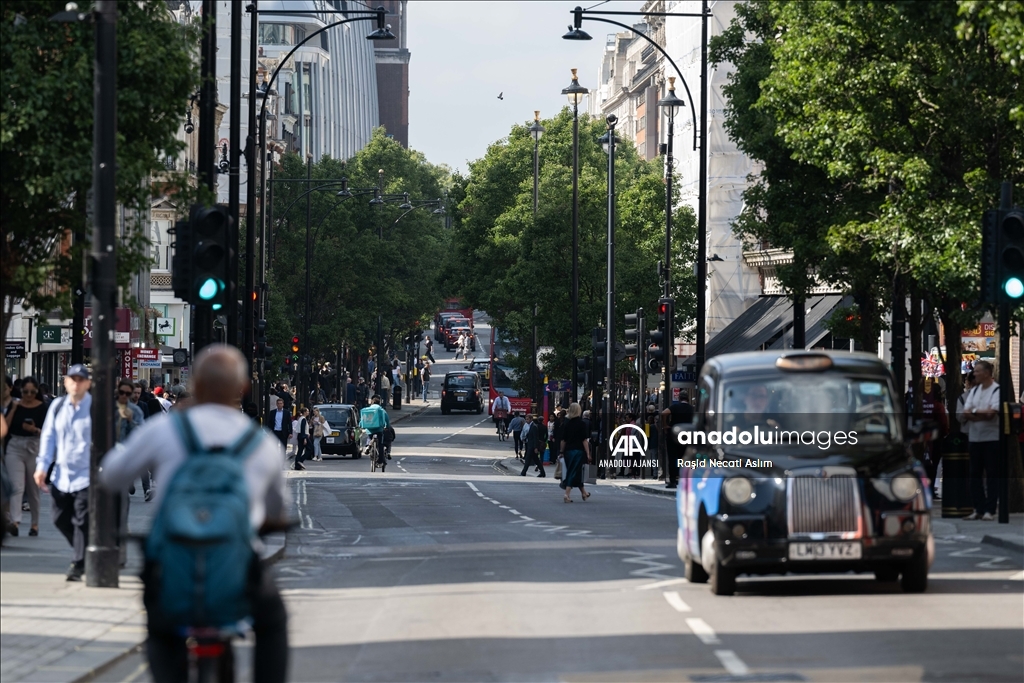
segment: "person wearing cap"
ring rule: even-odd
[[[50,491],[53,499],[53,523],[73,547],[73,558],[66,575],[67,581],[80,581],[85,571],[85,551],[88,544],[88,492],[90,484],[90,459],[92,422],[91,417],[92,396],[89,392],[91,381],[89,370],[81,363],[70,367],[63,381],[67,396],[56,400],[51,404],[43,425],[34,479],[41,492]],[[47,488],[48,472],[52,464],[53,468],[49,478],[50,488]]]

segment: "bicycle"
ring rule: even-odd
[[[498,431],[499,441],[507,441],[510,435],[510,429],[509,431],[508,421],[503,417],[499,419]]]
[[[366,448],[366,453],[370,461],[371,467],[371,473],[376,471],[379,465],[380,470],[384,472],[386,465],[386,450],[381,447],[379,440],[379,435],[373,434],[370,438]]]

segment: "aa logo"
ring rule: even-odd
[[[610,437],[610,443],[614,445],[610,457],[637,457],[641,458],[645,457],[648,444],[648,438],[642,428],[632,424],[625,424],[615,428]]]

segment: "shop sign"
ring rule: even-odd
[[[37,343],[42,344],[71,344],[71,331],[68,327],[45,325],[37,326]]]
[[[126,350],[118,351],[121,368],[121,378],[129,378],[136,379],[138,374],[133,371],[132,356],[130,351]]]
[[[23,359],[27,357],[26,346],[26,340],[5,340],[5,357],[9,359]]]
[[[153,348],[136,348],[131,350],[138,362],[138,369],[160,369],[162,365],[160,357],[159,349]]]
[[[140,341],[140,318],[131,308],[116,308],[116,322],[114,328],[114,338],[115,348],[122,349],[129,349],[132,343]],[[85,310],[84,327],[84,348],[88,349],[92,348],[93,335],[91,310],[88,306]]]
[[[176,335],[176,318],[158,317],[151,321],[151,326],[154,333],[158,336],[172,336]]]

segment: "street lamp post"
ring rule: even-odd
[[[578,187],[579,165],[579,150],[578,105],[589,91],[578,83],[577,70],[573,67],[571,84],[561,91],[568,99],[573,108],[573,155],[572,178],[572,244],[571,325],[571,389],[573,401],[578,400],[578,384],[575,370],[578,338],[579,280],[579,233],[579,191]]]
[[[614,413],[615,401],[615,352],[615,251],[614,247],[616,206],[615,201],[615,169],[614,162],[616,138],[615,131],[617,120],[616,115],[609,115],[606,119],[608,127],[607,132],[600,140],[607,154],[607,258],[606,330],[605,373],[606,390],[604,394],[604,417],[602,421],[604,442],[609,443],[615,417]]]
[[[539,110],[535,110],[535,117],[533,125],[529,129],[534,142],[533,161],[533,216],[535,221],[538,213],[539,193],[539,141],[545,131],[539,120]],[[537,359],[538,353],[537,338],[537,305],[534,303],[532,322],[532,359],[530,377],[530,389],[531,401],[534,406],[538,406],[540,401],[539,393],[537,385],[538,375]]]
[[[673,178],[674,162],[673,153],[674,119],[676,111],[686,103],[675,95],[675,77],[668,77],[668,92],[657,104],[667,115],[668,120],[665,165],[665,250],[661,276],[663,280],[663,298],[672,297],[671,284],[671,262],[673,195]],[[674,339],[665,339],[665,356],[664,383],[665,389],[662,399],[662,408],[668,408],[671,398],[671,373],[674,368]],[[670,325],[668,329],[674,329],[674,325]]]

